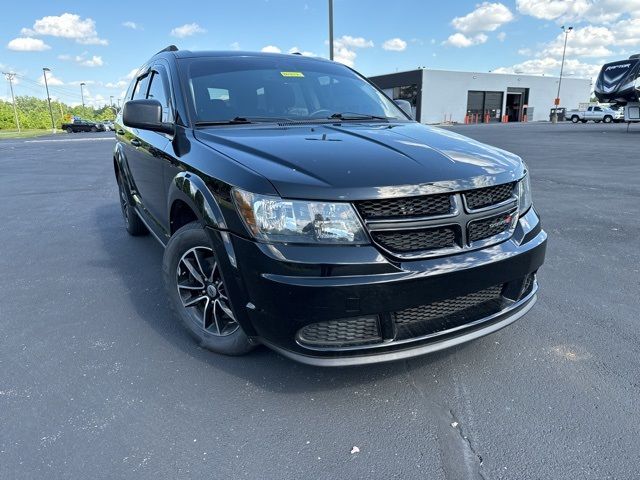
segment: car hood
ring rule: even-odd
[[[345,122],[338,124],[320,124],[287,126],[261,125],[218,127],[195,130],[195,136],[201,142],[267,178],[282,197],[311,199],[342,200],[406,196],[469,189],[518,180],[524,175],[524,166],[519,157],[503,150],[480,143],[445,129],[430,127],[416,123],[356,123]]]

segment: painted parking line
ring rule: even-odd
[[[55,139],[33,140],[27,140],[23,143],[44,143],[67,142],[72,142],[95,141],[115,141],[115,138],[109,137],[100,137],[98,138],[93,138],[71,139]]]

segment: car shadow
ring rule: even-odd
[[[198,346],[170,310],[162,279],[162,248],[151,236],[131,237],[125,232],[118,203],[114,203],[98,208],[96,212],[97,233],[101,238],[103,248],[108,258],[107,265],[121,280],[125,286],[136,314],[131,316],[131,321],[141,321],[160,335],[171,345],[185,354],[203,363],[206,367],[224,371],[262,388],[277,393],[289,393],[293,391],[309,391],[328,390],[374,382],[384,378],[403,376],[446,360],[466,345],[459,346],[407,361],[398,361],[362,366],[331,368],[309,366],[292,361],[262,346],[242,357],[229,357],[211,352]]]

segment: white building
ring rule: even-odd
[[[404,99],[410,101],[413,107],[416,119],[422,123],[439,123],[450,120],[458,123],[470,122],[530,121],[549,120],[549,114],[557,94],[559,77],[511,74],[466,72],[421,69],[371,77],[369,79],[394,99]],[[590,79],[563,77],[560,95],[560,107],[577,108],[579,103],[588,102],[592,88]]]

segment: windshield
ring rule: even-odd
[[[291,121],[333,119],[350,120],[395,120],[408,121],[402,111],[392,102],[365,80],[343,65],[298,57],[268,57],[239,56],[227,57],[190,58],[181,60],[181,74],[191,96],[190,103],[197,123],[222,123],[230,121]]]

